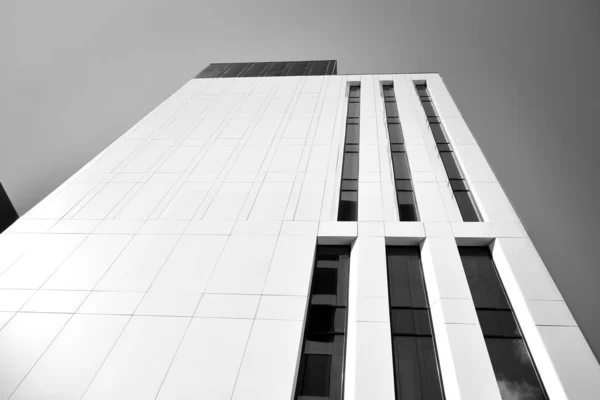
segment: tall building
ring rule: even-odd
[[[8,196],[1,183],[0,184],[0,234],[5,230],[18,219],[18,215]]]
[[[336,61],[278,63],[212,64],[136,124],[0,236],[0,399],[134,399],[335,400],[450,399],[476,400],[600,399],[600,368],[562,297],[438,74],[338,75]]]

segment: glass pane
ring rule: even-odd
[[[500,391],[503,400],[521,399],[534,400],[540,400],[547,399],[523,339],[486,338],[485,341],[495,374]]]
[[[340,200],[339,206],[338,217],[338,221],[357,221],[357,202],[355,199],[354,201]],[[343,195],[348,192],[342,192],[342,196]]]
[[[412,191],[413,187],[410,179],[400,179],[395,181],[396,183],[396,189],[399,191]]]
[[[412,191],[397,191],[397,197],[399,212],[399,217],[400,221],[418,221],[416,205],[415,199]]]
[[[397,106],[395,102],[386,101],[385,104],[386,115],[388,118],[391,117],[399,117]]]
[[[313,284],[311,294],[326,294],[337,295],[337,269],[329,268],[316,268],[314,272],[313,280]]]
[[[350,103],[348,103],[348,117],[359,117],[360,115],[360,103],[356,103],[352,102]]]
[[[347,135],[346,133],[346,143],[348,144],[352,143],[353,144],[358,144],[359,142],[359,137],[360,127],[361,126],[352,124],[351,126],[350,124],[346,126]]]
[[[352,98],[360,98],[360,86],[359,86],[353,85],[355,86],[350,86],[349,91],[349,97]]]
[[[393,153],[392,156],[395,179],[410,179],[411,176],[407,158],[406,153]]]
[[[357,153],[359,150],[359,145],[357,144],[346,144],[344,150],[346,152],[353,152]]]
[[[426,114],[426,116],[435,116],[437,115],[431,102],[429,101],[422,101],[422,104]]]
[[[453,191],[467,191],[470,189],[469,188],[466,181],[464,180],[450,180],[450,184]]]
[[[452,153],[450,152],[439,152],[448,177],[450,179],[464,179],[461,172]]]
[[[448,143],[437,143],[437,148],[439,152],[452,152],[453,150],[450,144]]]
[[[405,152],[406,150],[404,144],[391,144],[390,147],[392,152]]]
[[[489,251],[486,247],[482,248],[478,247],[459,247],[459,251],[473,300],[476,308],[491,308],[509,310],[510,307],[496,272],[490,256]]]
[[[484,336],[497,336],[511,338],[521,338],[521,334],[517,325],[513,312],[509,310],[477,310],[478,319]]]
[[[391,97],[395,96],[394,91],[393,85],[383,85],[383,91],[384,97]]]
[[[431,335],[432,333],[430,323],[428,310],[414,309],[392,309],[391,313],[392,319],[392,334],[427,335]]]
[[[464,222],[477,222],[481,221],[479,213],[473,200],[469,192],[465,191],[455,191],[454,194],[459,208]]]
[[[334,329],[334,317],[336,308],[331,306],[323,305],[310,305],[308,313],[308,317],[307,332],[311,334],[323,334],[332,333]]]
[[[442,127],[440,123],[436,123],[430,122],[430,127],[436,143],[446,143],[448,142],[445,135]]]
[[[395,374],[396,399],[423,400],[439,400],[443,399],[441,387],[441,383],[438,371],[433,340],[429,338],[396,336],[393,339]]]
[[[345,153],[344,156],[342,176],[342,179],[358,179],[359,164],[359,160],[358,153]]]
[[[390,140],[391,145],[392,144],[397,144],[404,143],[404,141],[401,126],[400,124],[392,124],[388,123],[388,128]]]
[[[356,180],[342,180],[341,189],[343,191],[347,191],[345,190],[352,191],[357,191],[358,189],[358,181]]]
[[[313,396],[329,396],[330,377],[331,367],[331,356],[325,355],[306,354],[304,357],[304,367],[302,379],[302,383],[300,387],[300,395]]]
[[[388,253],[387,261],[388,265],[388,273],[390,293],[390,305],[393,307],[427,307],[427,303],[421,265],[419,261],[417,248],[417,254],[391,254],[391,249]]]

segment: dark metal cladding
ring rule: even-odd
[[[337,75],[337,60],[316,60],[314,61],[265,62],[245,63],[211,63],[194,78],[215,78],[238,77],[288,76],[302,76]]]

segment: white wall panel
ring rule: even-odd
[[[261,294],[266,279],[277,238],[276,236],[250,236],[239,235],[230,237],[206,289],[207,293],[253,294]]]
[[[80,399],[83,395],[108,354],[120,335],[128,321],[128,317],[108,315],[76,315],[67,324],[17,389],[11,399],[40,399],[44,398],[69,399]]]
[[[220,319],[202,319],[193,319],[157,397],[159,399],[194,399],[203,398],[219,400],[230,400],[252,324],[252,320]]]
[[[268,400],[278,400],[291,398],[294,391],[293,387],[301,341],[302,322],[298,321],[256,320],[253,326],[234,390],[232,399],[237,400],[255,399]]]
[[[206,287],[229,236],[221,235],[184,235],[177,244],[157,276],[149,291],[177,293],[203,293],[205,287]]]
[[[147,291],[166,260],[178,241],[179,237],[172,235],[136,235],[123,252],[100,281],[96,287],[99,290],[128,291]]]
[[[127,326],[83,397],[85,399],[118,399],[151,398],[155,397],[174,357],[175,353],[189,323],[189,318],[133,317]]]
[[[54,272],[64,261],[81,243],[85,239],[85,235],[75,234],[49,234],[44,236],[22,256],[7,269],[0,277],[0,288],[29,289],[38,289]]]

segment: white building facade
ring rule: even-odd
[[[331,75],[192,79],[0,235],[0,399],[230,399],[241,400],[324,399],[370,400],[417,399],[600,399],[600,367],[516,214],[438,74],[401,74],[393,75]],[[341,218],[340,195],[347,193],[356,215]],[[479,222],[468,221],[459,199],[471,201]],[[413,221],[406,221],[402,198],[413,198]],[[450,151],[460,176],[457,180],[441,153]],[[391,139],[389,123],[397,117],[402,139]],[[393,159],[394,151],[407,159],[408,173]],[[349,143],[351,125],[358,125],[358,143]],[[446,144],[433,134],[439,122]],[[409,272],[395,274],[395,261]],[[478,276],[481,259],[489,271]],[[519,354],[502,358],[511,347]],[[506,299],[486,299],[488,292]],[[436,116],[426,106],[429,97]]]

